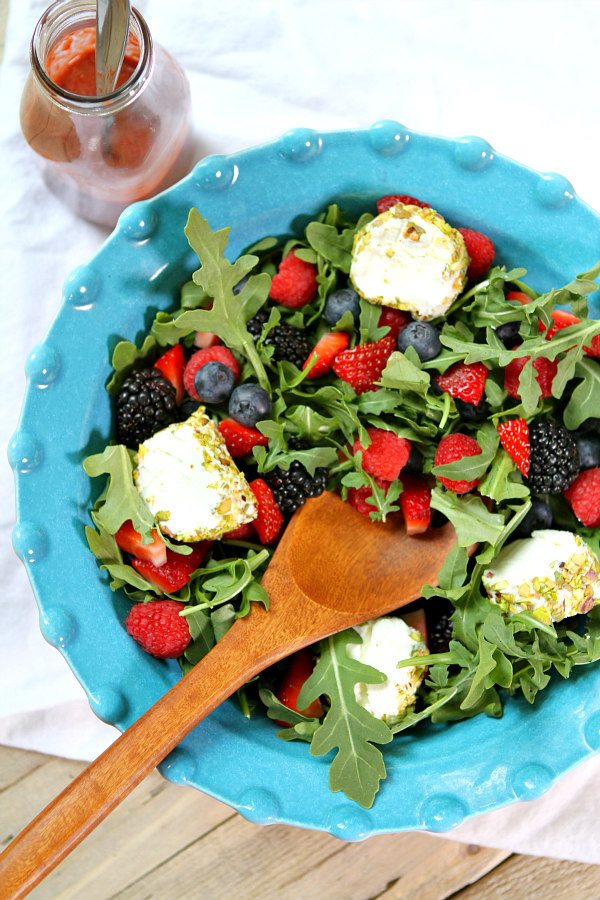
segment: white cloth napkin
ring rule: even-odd
[[[228,152],[270,139],[293,127],[335,128],[367,125],[380,118],[394,118],[416,130],[450,135],[481,134],[500,151],[543,171],[561,171],[590,203],[600,208],[600,180],[597,163],[597,43],[600,32],[600,5],[594,0],[486,0],[408,0],[368,3],[357,0],[255,0],[225,0],[218,4],[205,0],[138,0],[154,36],[183,64],[190,78],[196,124],[203,153]],[[5,58],[0,74],[0,251],[2,331],[0,410],[0,440],[4,446],[16,427],[24,386],[23,363],[30,349],[42,339],[60,303],[62,281],[72,268],[91,257],[106,235],[101,229],[80,221],[47,192],[18,128],[19,98],[28,68],[28,41],[47,0],[11,0]],[[37,610],[24,570],[9,547],[14,505],[10,470],[5,466],[0,476],[0,565],[3,575],[0,602],[0,743],[83,759],[93,758],[112,741],[116,732],[93,717],[80,687],[60,655],[44,643],[38,629]],[[600,765],[598,756],[562,779],[545,797],[481,816],[451,832],[454,838],[522,852],[600,863],[600,827],[596,804]]]

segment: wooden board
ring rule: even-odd
[[[307,900],[443,900],[450,897],[518,900],[544,896],[545,900],[596,900],[600,895],[600,867],[515,855],[422,834],[387,835],[350,845],[328,835],[284,826],[262,827],[250,824],[225,805],[194,790],[168,784],[155,772],[31,895],[36,900],[208,900]],[[4,846],[17,831],[85,766],[81,763],[0,747],[0,846]]]

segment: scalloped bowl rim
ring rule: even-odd
[[[303,215],[317,213],[327,199],[339,197],[355,209],[383,194],[399,191],[425,197],[451,221],[486,230],[500,246],[502,258],[512,265],[527,257],[531,279],[544,289],[589,267],[600,254],[600,216],[576,196],[571,184],[560,175],[539,173],[496,153],[485,140],[472,136],[452,140],[413,132],[396,122],[383,119],[367,129],[319,133],[297,128],[277,140],[227,156],[204,157],[182,181],[153,199],[134,204],[123,213],[116,228],[89,263],[77,268],[65,281],[63,303],[45,341],[31,352],[26,365],[29,381],[19,426],[8,448],[16,481],[17,519],[12,541],[27,570],[40,610],[40,623],[45,639],[58,648],[85,689],[94,713],[123,731],[178,678],[177,666],[149,658],[120,628],[128,603],[108,588],[81,536],[90,502],[89,485],[79,466],[84,455],[100,448],[109,427],[110,412],[103,387],[108,370],[106,343],[114,344],[113,326],[131,340],[143,332],[147,304],[165,308],[174,303],[176,286],[197,265],[182,236],[188,208],[197,204],[215,228],[231,224],[230,256],[279,225],[278,235],[302,224]],[[520,699],[508,699],[501,721],[481,716],[452,726],[431,726],[398,739],[383,749],[389,774],[372,809],[364,810],[327,788],[327,760],[310,757],[308,746],[277,741],[270,723],[259,716],[249,723],[231,701],[221,706],[173,751],[160,768],[172,782],[191,785],[222,800],[253,822],[292,824],[327,831],[349,841],[379,833],[421,829],[445,832],[469,817],[544,793],[560,776],[600,748],[600,667],[592,666],[551,688],[532,709]],[[91,358],[98,370],[89,382],[79,375]],[[99,415],[105,432],[94,430]]]

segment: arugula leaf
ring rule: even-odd
[[[450,463],[434,466],[432,472],[437,476],[457,480],[464,480],[471,481],[479,478],[486,472],[496,453],[499,441],[497,430],[489,422],[477,432],[477,441],[481,449],[481,453],[473,456],[465,457]]]
[[[563,415],[565,426],[570,430],[576,430],[587,418],[600,417],[600,365],[592,359],[581,359],[576,365],[574,378],[581,379],[572,393]]]
[[[431,379],[428,373],[424,371],[408,359],[406,355],[400,351],[394,351],[391,355],[381,376],[381,384],[387,388],[392,388],[402,391],[412,391],[422,396],[426,394],[429,388]]]
[[[262,687],[259,691],[260,698],[267,710],[268,717],[279,722],[284,722],[291,727],[286,727],[277,733],[277,736],[284,740],[303,740],[310,743],[320,724],[319,718],[307,717],[286,706],[269,690]]]
[[[530,358],[521,371],[518,382],[519,386],[519,392],[524,413],[526,417],[530,417],[537,409],[538,403],[541,396],[541,388],[537,380],[537,371],[534,367],[534,360]]]
[[[138,349],[134,343],[126,340],[119,341],[114,349],[111,362],[113,369],[113,373],[106,386],[109,395],[116,397],[124,380],[137,362],[145,360],[154,352],[157,346],[157,341],[149,335],[144,338],[142,346]]]
[[[504,518],[501,514],[489,512],[481,499],[472,495],[458,496],[450,491],[446,491],[437,486],[432,490],[431,501],[431,506],[445,515],[452,523],[455,528],[459,545],[463,547],[469,547],[480,542],[485,541],[493,545],[497,542],[504,528]]]
[[[529,496],[529,488],[520,481],[520,476],[513,461],[501,447],[497,452],[489,471],[478,487],[480,493],[492,499],[497,503],[512,499],[517,499]]]
[[[347,275],[350,271],[352,260],[351,252],[354,238],[354,229],[346,229],[340,233],[335,226],[314,221],[306,227],[306,237],[310,245],[317,253],[330,262],[338,269]]]
[[[96,512],[96,523],[110,534],[115,534],[124,522],[131,520],[134,529],[146,539],[146,544],[152,541],[151,531],[155,526],[154,518],[144,502],[133,481],[133,462],[129,451],[122,445],[107,446],[103,453],[90,456],[85,459],[83,465],[85,472],[92,478],[107,474],[109,478],[102,504]]]
[[[323,721],[314,733],[311,744],[311,754],[317,756],[325,755],[333,750],[337,751],[330,768],[330,789],[335,792],[340,791],[366,809],[372,806],[381,780],[387,776],[382,754],[373,744],[386,744],[392,740],[392,733],[386,724],[369,713],[356,701],[354,688],[357,683],[380,684],[386,680],[385,675],[359,661],[352,659],[346,652],[347,643],[361,643],[361,638],[353,629],[332,636],[320,642],[320,657],[312,674],[303,686],[298,699],[299,708],[305,708],[315,699],[323,694],[329,698],[330,706]]]
[[[224,254],[230,228],[214,231],[196,209],[191,209],[185,231],[191,247],[197,254],[202,264],[193,274],[193,281],[203,289],[213,300],[212,309],[197,309],[184,311],[171,322],[155,321],[151,332],[160,344],[175,344],[183,337],[196,331],[207,331],[218,335],[232,351],[242,354],[249,361],[260,385],[270,393],[270,382],[251,336],[246,327],[246,323],[265,304],[270,288],[270,277],[265,273],[249,275],[252,270],[258,262],[258,257],[250,255],[240,256],[233,264],[228,261]],[[247,275],[248,279],[239,295],[234,295],[233,288]]]

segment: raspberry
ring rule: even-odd
[[[364,344],[342,352],[334,359],[333,370],[337,376],[351,385],[358,395],[378,388],[377,384],[391,354],[394,350],[396,343],[392,335],[388,335],[378,341]]]
[[[405,205],[411,205],[423,208],[429,208],[430,205],[408,195],[387,195],[377,200],[376,204],[379,215],[398,203],[402,203]]]
[[[497,428],[499,435],[501,445],[514,462],[519,470],[526,478],[529,473],[530,465],[530,450],[529,429],[526,420],[521,418],[517,418],[498,424]]]
[[[533,360],[533,366],[537,373],[536,378],[542,393],[542,397],[546,398],[552,396],[552,383],[557,371],[557,363],[544,357],[540,357]],[[504,386],[509,396],[515,399],[520,399],[519,386],[519,379],[521,372],[528,361],[531,357],[525,356],[513,360],[507,365],[504,375]]]
[[[195,376],[200,369],[209,362],[219,362],[230,368],[236,381],[240,374],[240,365],[230,350],[222,345],[217,345],[199,350],[192,355],[187,364],[184,370],[183,379],[185,389],[189,396],[196,400],[200,400],[199,396],[194,383]]]
[[[362,466],[365,471],[374,476],[390,482],[396,479],[407,462],[411,451],[411,442],[404,438],[399,437],[393,432],[377,428],[368,428],[367,432],[371,440],[370,444],[365,450],[358,439],[353,444],[353,454],[362,451]]]
[[[313,299],[317,291],[316,265],[300,260],[292,250],[281,262],[277,273],[272,279],[269,297],[275,301],[286,307],[293,309],[303,307]]]
[[[563,493],[576,516],[585,526],[595,528],[600,526],[600,467],[584,470]]]
[[[442,438],[436,450],[434,461],[434,466],[441,466],[463,458],[481,454],[481,448],[475,439],[462,433],[453,433]],[[459,494],[466,493],[478,485],[479,478],[471,481],[461,480],[453,480],[446,477],[437,476],[439,480],[447,489]]]
[[[349,337],[347,333],[343,332],[333,332],[323,335],[308,356],[302,367],[304,371],[314,359],[317,360],[306,377],[309,379],[315,379],[325,374],[330,371],[336,357],[347,348],[349,341]]]
[[[481,362],[470,364],[459,362],[450,367],[445,373],[436,376],[435,380],[438,386],[452,397],[475,405],[479,404],[484,392],[488,371],[487,367]]]
[[[376,506],[371,502],[372,490],[370,486],[366,485],[359,488],[349,488],[348,493],[347,500],[359,513],[370,519],[370,513],[376,511]],[[387,491],[390,483],[379,478],[375,477],[375,481],[378,486]]]
[[[493,262],[495,254],[495,248],[493,242],[485,235],[477,231],[466,228],[460,228],[458,229],[462,236],[469,256],[471,260],[467,272],[468,278],[473,281],[479,280],[487,273]]]
[[[139,643],[146,652],[158,658],[176,658],[182,654],[190,642],[190,631],[186,619],[178,614],[186,607],[183,603],[172,600],[161,600],[144,603],[138,603],[133,606],[126,619],[125,624],[127,632]]]
[[[248,427],[232,419],[225,419],[220,422],[218,427],[221,434],[224,439],[230,454],[233,458],[237,458],[245,456],[252,452],[253,447],[258,446],[268,446],[268,438],[256,429]]]
[[[283,525],[283,516],[275,500],[272,490],[263,479],[258,478],[250,482],[250,487],[256,499],[258,507],[258,515],[253,523],[261,543],[265,544],[272,543],[277,537]]]
[[[407,312],[388,307],[382,307],[378,325],[380,327],[386,326],[390,329],[389,334],[396,339],[404,327],[412,321],[411,315]]]

